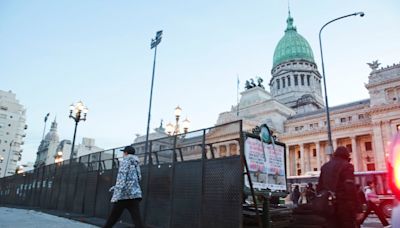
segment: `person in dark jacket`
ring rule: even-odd
[[[297,206],[298,204],[298,203],[300,196],[299,186],[297,185],[296,185],[291,194],[291,200],[292,200],[294,205]]]
[[[356,220],[361,219],[362,215],[361,207],[358,199],[356,193],[354,174],[354,169],[353,165],[349,163],[349,159],[350,155],[346,147],[340,146],[335,151],[332,159],[321,167],[321,172],[317,189],[318,194],[324,191],[331,191],[335,193],[336,201],[335,213],[332,217],[326,218],[328,222],[328,227],[353,228],[356,226]]]
[[[315,198],[316,194],[316,192],[314,188],[312,183],[308,183],[306,190],[306,195],[307,203],[311,203],[314,198]]]
[[[135,225],[135,228],[140,228],[144,227],[142,221],[139,208],[139,204],[142,198],[142,192],[140,186],[141,175],[139,163],[139,158],[135,155],[135,149],[131,146],[126,146],[122,151],[124,152],[124,156],[118,171],[116,183],[109,191],[114,191],[110,202],[114,203],[111,213],[106,223],[103,227],[108,228],[112,227],[118,220],[123,213],[124,209],[128,210]]]

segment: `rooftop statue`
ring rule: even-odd
[[[254,80],[255,79],[250,78],[252,79],[246,80],[245,85],[245,89],[247,90],[255,87],[259,87],[264,89],[266,88],[262,85],[263,79],[260,77],[256,77],[257,81],[257,85]]]
[[[372,70],[373,71],[377,70],[379,66],[381,63],[378,62],[378,60],[376,60],[371,63],[367,63]]]
[[[257,86],[262,88],[264,89],[266,88],[262,85],[263,79],[261,77],[257,77],[257,84],[258,82]]]

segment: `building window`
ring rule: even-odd
[[[287,76],[288,87],[292,85],[291,84],[290,76]]]
[[[282,78],[282,88],[285,88],[285,78]]]
[[[313,157],[316,157],[317,155],[317,153],[316,149],[313,149]]]
[[[346,122],[346,118],[341,118],[340,121],[342,123]]]
[[[225,157],[226,156],[227,148],[225,145],[221,145],[219,148],[220,152],[219,150],[220,157]]]
[[[301,85],[304,85],[304,75],[300,75],[301,77]]]
[[[364,114],[359,114],[358,117],[358,119],[361,119],[359,120],[364,119]]]
[[[348,119],[348,121],[351,121],[352,120],[352,116],[349,116]]]
[[[294,81],[296,87],[298,84],[298,75],[294,75]]]
[[[299,156],[297,156],[299,160],[301,158],[301,154],[300,151],[297,151],[297,154]]]
[[[346,144],[346,147],[347,149],[350,153],[353,152],[352,149],[352,145],[350,144]]]
[[[310,129],[313,129],[313,124],[309,124]]]
[[[297,171],[297,175],[300,176],[301,174],[301,169],[298,169]]]
[[[316,168],[312,169],[315,171],[318,171],[318,169]]]
[[[298,131],[300,129],[297,127],[295,127],[295,131]]]
[[[307,75],[307,85],[310,86],[310,75]]]
[[[277,79],[277,89],[280,89],[280,81],[281,80]]]
[[[365,142],[365,147],[366,151],[371,151],[372,149],[372,143],[370,142]]]
[[[375,164],[371,163],[369,164],[367,164],[367,171],[375,171]]]

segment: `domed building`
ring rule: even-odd
[[[38,149],[37,154],[36,160],[34,166],[35,168],[43,166],[49,164],[51,160],[54,164],[54,160],[55,152],[58,146],[59,142],[59,136],[57,132],[57,124],[56,119],[52,122],[50,130],[41,142]]]
[[[273,97],[282,103],[296,110],[297,113],[304,113],[306,112],[320,109],[324,106],[321,89],[321,76],[317,69],[317,65],[315,64],[313,52],[309,44],[305,38],[298,33],[296,28],[293,24],[294,21],[289,12],[285,33],[276,46],[273,57],[273,67],[271,71],[272,77],[270,81],[270,90]]]
[[[250,132],[255,127],[266,123],[277,137],[278,141],[286,143],[286,169],[288,176],[309,175],[314,175],[329,158],[328,149],[326,116],[321,89],[321,77],[314,59],[312,48],[305,38],[299,34],[293,23],[293,19],[289,12],[285,33],[276,46],[273,56],[273,65],[271,71],[270,92],[266,90],[262,84],[262,80],[258,79],[258,86],[252,79],[246,82],[245,90],[241,94],[240,102],[232,107],[230,111],[220,113],[217,121],[217,125],[239,120],[243,120],[243,130]],[[351,152],[352,162],[356,171],[386,170],[385,155],[388,143],[393,135],[400,130],[400,64],[378,69],[380,63],[374,61],[368,64],[372,71],[365,78],[367,82],[364,86],[369,91],[370,97],[364,100],[352,101],[346,104],[330,107],[331,130],[333,147],[344,146]],[[234,146],[221,144],[215,150],[217,156],[225,156],[236,154],[235,150],[229,150]],[[221,131],[212,136],[222,138],[229,134],[228,130],[225,132]]]

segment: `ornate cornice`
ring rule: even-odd
[[[400,103],[395,103],[391,104],[387,104],[376,106],[374,106],[370,107],[367,113],[371,115],[378,114],[400,108]]]
[[[319,128],[311,130],[307,130],[294,132],[290,132],[282,134],[278,137],[281,139],[287,139],[306,136],[315,135],[326,133],[326,127],[319,127]],[[369,127],[373,126],[371,120],[367,120],[363,121],[358,121],[351,124],[345,124],[333,125],[331,131],[339,131],[349,129],[353,129],[363,127]]]
[[[369,82],[368,84],[365,84],[365,87],[368,89],[372,89],[370,88],[375,87],[381,85],[386,85],[394,82],[399,81],[399,78],[390,78],[392,79],[381,80],[373,82]]]

